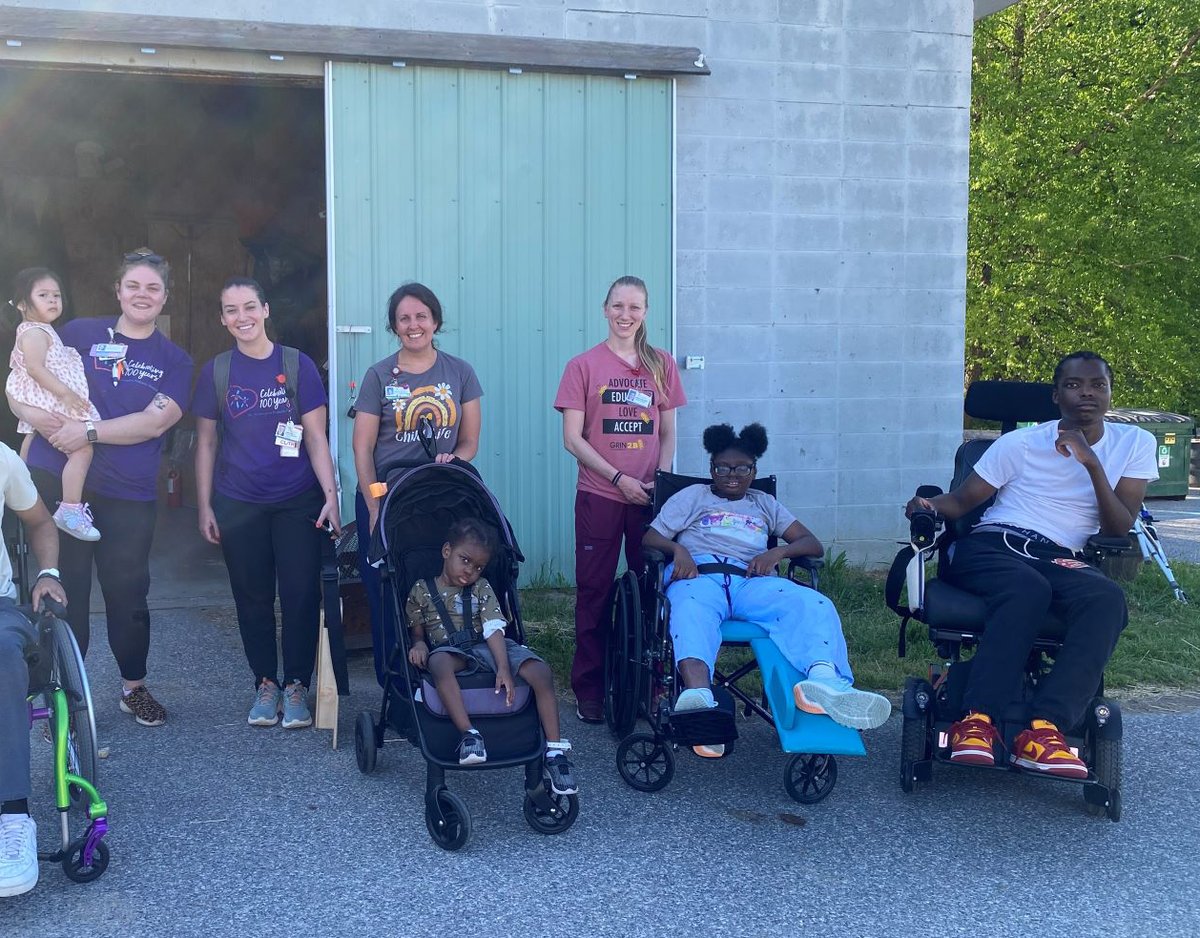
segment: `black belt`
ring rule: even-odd
[[[744,577],[748,576],[746,569],[732,564],[724,563],[705,563],[697,565],[697,571],[698,575],[719,574]]]

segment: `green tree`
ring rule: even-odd
[[[1200,4],[1195,0],[1027,0],[977,25],[973,78],[967,327],[967,377],[1043,379],[1064,352],[1088,347],[1108,357],[1117,373],[1116,403],[1200,414]]]

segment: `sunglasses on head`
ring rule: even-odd
[[[165,258],[159,254],[148,251],[137,251],[123,255],[123,261],[126,263],[145,263],[153,266],[162,264],[166,262]]]

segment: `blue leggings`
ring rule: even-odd
[[[747,578],[714,573],[670,583],[666,591],[671,604],[670,625],[676,663],[686,658],[695,658],[705,663],[712,674],[721,643],[720,626],[729,618],[753,623],[766,631],[786,659],[803,674],[817,661],[831,663],[842,677],[853,680],[839,616],[831,601],[817,591],[777,576]],[[721,561],[710,555],[698,555],[693,558],[697,564]],[[665,577],[671,576],[673,565],[666,568]]]

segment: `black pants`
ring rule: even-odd
[[[276,583],[278,588],[282,620],[283,686],[297,680],[306,687],[311,683],[319,631],[321,539],[325,534],[314,525],[326,499],[317,487],[282,502],[254,504],[214,493],[212,502],[237,613],[245,653],[257,686],[264,677],[279,683],[275,609]]]
[[[1025,557],[1005,546],[1002,534],[977,532],[958,541],[946,581],[983,598],[987,606],[986,629],[981,638],[964,695],[964,706],[1000,719],[1009,703],[1018,698],[1024,666],[1048,612],[1054,612],[1067,626],[1062,646],[1049,673],[1040,681],[1029,712],[1032,718],[1049,720],[1066,732],[1079,723],[1099,685],[1105,667],[1129,618],[1123,590],[1094,567],[1073,568]],[[1009,544],[1021,545],[1024,539],[1008,536]]]
[[[156,502],[121,499],[98,494],[85,488],[83,498],[90,506],[96,526],[102,536],[98,542],[85,542],[65,534],[60,535],[59,567],[68,601],[67,619],[83,653],[87,652],[90,637],[89,606],[94,562],[105,605],[109,644],[122,676],[127,682],[145,679],[150,633],[150,620],[147,603],[150,582],[149,561],[157,510]],[[52,513],[61,499],[61,478],[44,470],[33,467],[31,475],[43,501]]]

